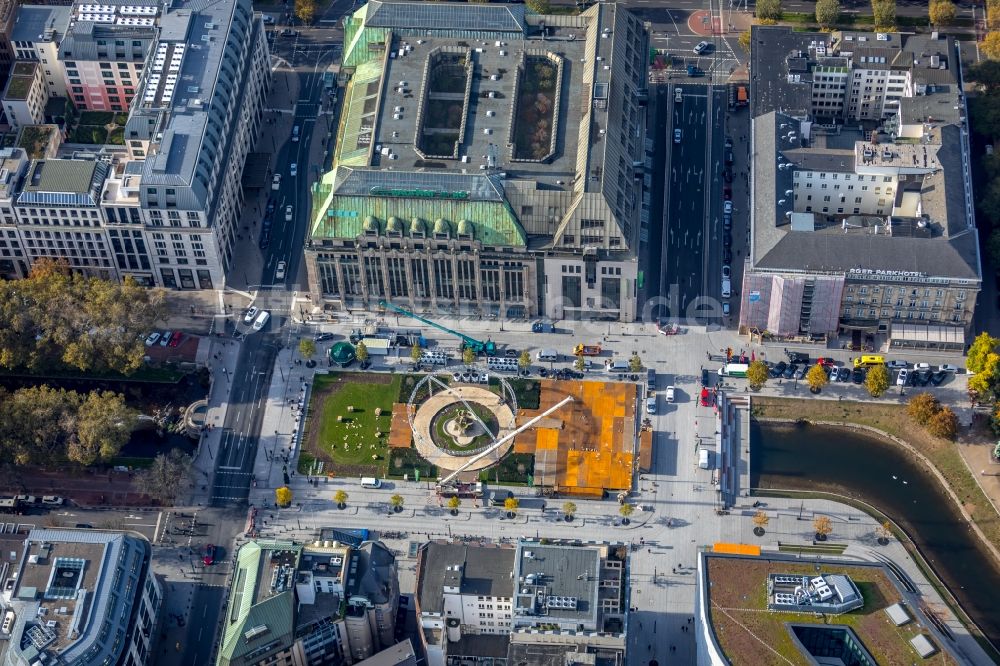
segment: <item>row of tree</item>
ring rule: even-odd
[[[876,30],[890,32],[896,30],[896,0],[870,0]],[[815,4],[815,20],[822,28],[829,28],[837,24],[840,18],[841,8],[839,0],[817,0]],[[930,22],[936,26],[945,26],[953,23],[956,15],[956,9],[952,0],[931,0],[928,9]],[[784,13],[781,0],[756,0],[755,16],[761,24],[774,24],[782,20]]]
[[[127,441],[136,423],[137,413],[125,404],[122,394],[105,391],[93,391],[86,394],[40,385],[9,392],[0,390],[0,458],[18,465],[37,465],[50,468],[68,462],[84,467],[107,461],[116,456]]]
[[[115,372],[128,375],[141,367],[145,353],[144,338],[164,314],[162,290],[144,288],[129,278],[122,283],[88,277],[72,272],[64,262],[38,261],[26,279],[13,281],[0,281],[0,368],[15,371],[43,372],[69,368],[87,372]]]
[[[968,372],[976,373],[969,377],[968,388],[970,400],[973,404],[988,405],[992,407],[990,422],[993,433],[1000,437],[1000,339],[983,332],[977,337],[969,348],[966,363]]]
[[[889,371],[883,366],[876,366],[869,369],[866,374],[864,384],[872,397],[880,397],[889,387]],[[749,365],[747,372],[747,378],[750,389],[758,392],[770,378],[770,369],[762,360],[756,360]],[[812,392],[817,393],[830,382],[826,371],[821,365],[817,364],[810,368],[806,374],[805,379]]]

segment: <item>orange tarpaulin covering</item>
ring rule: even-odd
[[[761,552],[761,547],[756,545],[723,543],[722,542],[713,544],[713,553],[733,554],[753,556],[760,556]]]

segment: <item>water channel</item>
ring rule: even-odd
[[[754,421],[751,427],[752,454],[751,483],[754,487],[830,491],[862,499],[885,513],[905,529],[964,608],[995,646],[1000,644],[1000,609],[997,605],[997,592],[1000,588],[1000,569],[933,476],[894,445],[876,438],[839,429],[820,426],[763,424]]]

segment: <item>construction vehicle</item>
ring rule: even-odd
[[[381,308],[395,312],[401,315],[410,317],[461,339],[464,347],[470,349],[477,354],[486,354],[490,356],[496,355],[497,351],[496,343],[490,340],[484,342],[471,337],[420,316],[406,309],[392,304],[384,300],[378,302]]]
[[[573,356],[599,356],[602,351],[602,347],[599,345],[586,345],[581,343],[575,346],[573,352]]]

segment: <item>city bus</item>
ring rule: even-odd
[[[866,368],[881,365],[885,365],[885,360],[883,356],[875,355],[863,355],[854,359],[854,368]]]
[[[719,376],[724,377],[746,377],[749,366],[748,364],[730,363],[721,367],[718,372]]]

